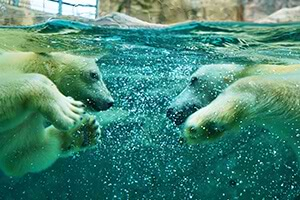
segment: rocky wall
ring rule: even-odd
[[[206,0],[161,0],[163,1],[152,0],[102,0],[100,7],[100,15],[104,15],[113,12],[122,12],[127,14],[138,18],[145,21],[156,23],[162,23],[166,24],[180,22],[188,20],[216,20],[239,21],[243,21],[243,7],[240,0],[219,0],[216,4],[216,1]]]
[[[282,22],[299,21],[299,13],[295,7],[300,6],[300,0],[100,0],[100,20],[103,21],[103,16],[115,12],[123,13],[143,21],[146,22],[161,24],[169,24],[187,21],[189,20],[208,21],[243,21],[266,22]],[[10,6],[0,3],[0,24],[5,25],[28,25],[42,22],[52,17],[57,17],[57,16],[37,11],[22,8],[22,6],[28,7],[30,5],[23,2],[28,0],[21,1],[21,7]],[[72,16],[63,16],[62,18],[90,23],[94,23],[95,21]],[[281,8],[284,11],[277,13]],[[271,15],[271,19],[267,17]],[[96,19],[96,23],[97,24],[98,19]]]

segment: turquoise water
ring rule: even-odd
[[[18,179],[0,175],[0,199],[152,199],[182,200],[187,199],[295,199],[300,193],[300,178],[292,151],[279,139],[266,130],[252,128],[240,134],[229,136],[210,145],[194,146],[182,146],[177,143],[181,128],[172,123],[165,115],[167,107],[186,85],[191,74],[202,65],[216,63],[233,63],[247,65],[262,63],[275,64],[287,64],[300,63],[300,23],[288,24],[266,25],[239,23],[193,22],[160,29],[126,29],[91,26],[68,21],[54,20],[46,23],[30,27],[1,27],[0,32],[0,49],[7,50],[36,51],[64,51],[98,58],[97,62],[116,103],[113,109],[97,114],[102,125],[104,134],[103,143],[95,150],[81,153],[71,158],[61,159],[46,171],[36,174],[30,174]],[[7,34],[12,38],[6,39]]]

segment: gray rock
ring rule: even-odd
[[[244,0],[244,20],[247,21],[255,21],[264,18],[278,10],[282,9],[283,8],[291,8],[300,5],[300,0]]]
[[[107,26],[128,27],[147,27],[156,28],[154,27],[160,28],[165,26],[165,25],[150,23],[140,20],[134,17],[132,17],[122,13],[113,12],[113,13],[106,15],[97,19],[92,23],[96,25]]]
[[[256,21],[256,22],[261,23],[278,23],[291,22],[295,22],[300,21],[300,6],[292,8],[283,8],[275,12],[267,17],[264,18]]]

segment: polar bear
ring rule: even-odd
[[[167,110],[167,117],[173,121],[177,126],[183,123],[189,115],[201,108],[207,105],[219,95],[225,88],[229,86],[231,80],[233,80],[235,75],[245,68],[242,66],[234,64],[211,64],[202,66],[195,72],[191,75],[188,85],[184,89],[173,101],[170,105]]]
[[[0,54],[0,169],[6,174],[12,176],[21,176],[29,172],[39,172],[51,166],[58,158],[70,155],[74,152],[94,146],[99,135],[99,125],[94,118],[84,113],[84,105],[91,109],[96,111],[105,110],[112,106],[113,99],[102,80],[101,74],[96,64],[93,59],[62,53],[49,53],[13,52]],[[48,127],[44,126],[46,121],[52,125]]]
[[[250,124],[254,124],[265,128],[276,134],[287,142],[300,157],[299,151],[300,141],[300,65],[278,66],[270,65],[262,65],[242,71],[238,76],[246,76],[243,78],[239,78],[227,88],[214,100],[209,104],[189,116],[185,123],[183,137],[186,142],[190,144],[195,144],[211,142],[227,133],[235,132],[245,127]]]
[[[186,120],[188,116],[195,112],[199,109],[207,105],[211,102],[226,88],[238,79],[249,76],[267,74],[277,74],[291,72],[298,69],[299,65],[275,65],[263,64],[252,66],[246,66],[235,64],[211,64],[202,66],[195,72],[191,76],[188,85],[184,89],[173,101],[167,109],[167,117],[173,121],[176,125],[180,125]]]

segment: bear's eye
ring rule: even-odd
[[[98,73],[96,72],[90,72],[90,77],[94,80],[98,80],[96,81],[100,80],[100,77]]]
[[[198,80],[198,78],[196,77],[192,77],[190,81],[190,85],[194,85]]]

